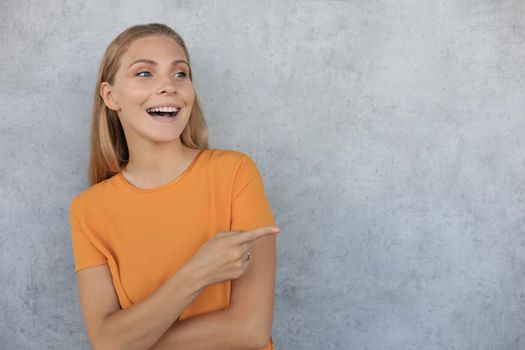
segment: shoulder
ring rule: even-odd
[[[228,163],[232,163],[236,164],[242,161],[246,158],[250,158],[250,156],[246,153],[238,150],[228,149],[216,148],[212,148],[214,149],[209,149],[209,159],[215,162]]]
[[[115,180],[117,175],[113,175],[113,176],[89,187],[80,192],[74,194],[71,200],[70,204],[71,208],[77,210],[81,210],[81,208],[92,205],[90,204],[102,203],[106,200],[111,197],[114,189],[116,185]]]
[[[210,173],[217,179],[223,179],[228,182],[233,186],[241,185],[261,176],[258,167],[252,157],[248,153],[237,150],[227,149],[211,149],[208,153],[209,166]]]
[[[250,155],[244,152],[238,150],[214,148],[209,150],[208,155],[208,160],[210,164],[215,170],[220,171],[226,171],[230,173],[233,171],[234,173],[238,172],[242,168],[248,166],[255,166],[255,163]]]

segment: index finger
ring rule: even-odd
[[[265,226],[267,227],[262,227],[251,230],[238,235],[237,240],[236,238],[237,243],[243,243],[255,240],[264,236],[274,235],[280,232],[280,228],[273,226]]]

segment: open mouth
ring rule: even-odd
[[[180,110],[180,108],[174,107],[157,107],[153,108],[150,108],[145,111],[151,116],[157,118],[162,118],[164,119],[169,118],[173,118],[177,116]]]
[[[150,111],[146,112],[153,117],[159,118],[164,117],[164,118],[169,117],[174,117],[178,115],[179,111],[177,110],[178,111],[168,112],[148,112]]]

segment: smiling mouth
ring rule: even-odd
[[[146,112],[153,117],[173,117],[177,116],[180,110],[179,108],[179,110],[171,112],[163,112],[159,111],[153,112]]]

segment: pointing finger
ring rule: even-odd
[[[255,240],[264,236],[274,235],[280,232],[280,230],[278,227],[270,226],[265,226],[267,227],[262,227],[254,229],[255,230],[248,231],[238,235],[238,239],[237,243],[242,243],[251,241]]]

